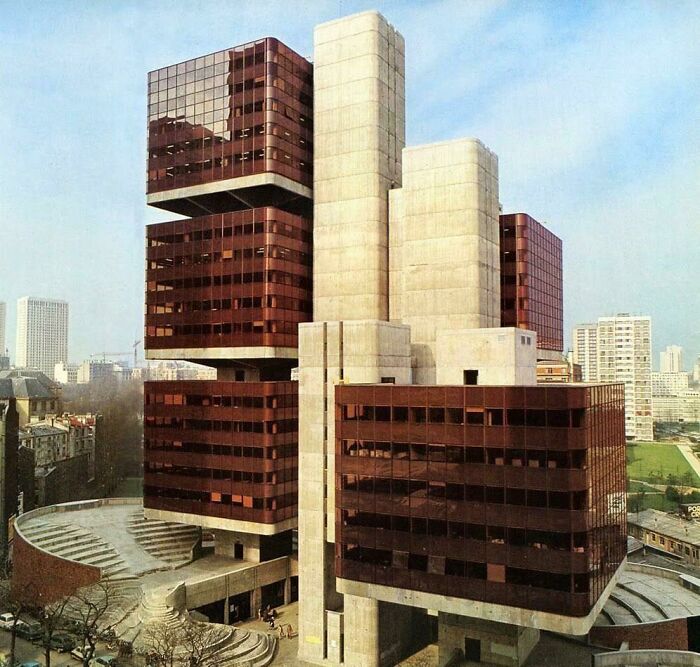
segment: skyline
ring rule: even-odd
[[[8,302],[7,345],[15,360],[16,299],[27,294],[68,300],[71,305],[70,361],[80,361],[102,351],[129,351],[134,340],[142,338],[144,224],[178,217],[145,208],[146,75],[152,69],[272,34],[300,53],[310,55],[313,24],[377,6],[407,39],[407,145],[476,135],[500,156],[500,196],[504,212],[528,212],[563,239],[566,348],[574,325],[622,312],[652,316],[654,368],[658,365],[658,352],[671,343],[683,346],[686,371],[700,352],[700,290],[699,228],[697,215],[700,131],[694,123],[700,97],[700,48],[693,39],[700,27],[700,8],[689,3],[669,6],[651,2],[629,6],[482,2],[391,3],[337,2],[306,3],[306,14],[280,3],[243,4],[228,23],[223,3],[193,3],[173,14],[170,5],[157,1],[144,8],[133,2],[110,7],[76,2],[18,6],[4,2],[1,54],[6,65],[0,73],[10,118],[0,131],[6,145],[16,144],[18,137],[31,138],[13,162],[0,165],[4,238],[18,240],[0,267],[0,301]],[[441,36],[426,47],[423,36]]]

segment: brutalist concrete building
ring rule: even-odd
[[[370,11],[322,24],[315,28],[313,66],[272,38],[151,72],[149,80],[149,203],[191,218],[148,227],[146,338],[149,358],[195,360],[218,368],[217,381],[146,383],[145,504],[147,516],[203,526],[214,531],[220,552],[263,560],[291,552],[291,531],[298,526],[299,659],[310,664],[393,665],[414,647],[429,614],[437,618],[441,662],[459,651],[469,659],[508,665],[521,665],[544,629],[584,635],[603,605],[625,559],[624,391],[622,385],[536,385],[537,347],[557,351],[561,335],[561,290],[528,289],[521,310],[547,314],[527,328],[503,327],[502,266],[497,156],[478,139],[462,139],[415,147],[405,147],[404,39],[378,12]],[[555,236],[532,270],[561,276],[561,248]]]

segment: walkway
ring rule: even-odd
[[[697,457],[692,450],[690,445],[677,445],[678,449],[685,458],[699,479],[700,477],[700,461]]]

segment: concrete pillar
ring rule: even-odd
[[[289,575],[285,578],[284,589],[284,604],[286,605],[290,604],[291,600],[291,578]]]
[[[345,594],[344,599],[345,641],[345,664],[349,667],[380,667],[379,605],[377,600]]]
[[[258,618],[258,613],[262,603],[262,591],[260,587],[254,588],[251,592],[251,614],[253,618]]]
[[[224,610],[223,621],[225,625],[230,625],[230,599],[227,595],[224,601]]]
[[[500,278],[498,164],[497,156],[476,139],[461,139],[403,149],[403,184],[400,191],[392,191],[390,197],[390,267],[391,272],[390,319],[411,325],[412,351],[415,361],[413,382],[417,384],[435,384],[436,332],[500,326]]]
[[[368,11],[315,26],[314,35],[314,316],[316,320],[369,319],[388,320],[388,190],[401,185],[401,151],[405,143],[404,40],[377,11]]]

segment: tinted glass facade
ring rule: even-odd
[[[297,411],[298,391],[296,382],[256,382],[180,381],[180,382],[145,382],[144,467],[144,506],[149,508],[270,524],[296,516],[297,494]]]
[[[151,349],[206,348],[250,346],[297,347],[297,323],[311,320],[311,220],[271,207],[264,207],[150,225],[147,230],[146,347]]]
[[[312,65],[276,39],[267,38],[150,72],[148,78],[148,193],[208,183],[214,181],[267,172],[275,173],[309,186],[312,182]]]
[[[347,385],[336,388],[336,575],[346,579],[576,616],[587,615],[622,561],[626,551],[624,393],[623,385],[506,387]]]
[[[562,243],[560,239],[529,215],[520,213],[500,215],[501,290],[501,326],[525,328],[537,332],[537,348],[563,352],[563,289],[562,266]]]

